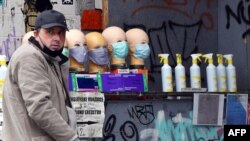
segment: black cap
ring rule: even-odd
[[[48,28],[56,26],[64,27],[63,28],[68,30],[65,17],[63,14],[57,11],[53,10],[46,10],[44,11],[37,16],[35,25],[35,29],[44,28]]]

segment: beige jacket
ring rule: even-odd
[[[66,84],[65,77],[62,81],[63,66],[60,67],[58,62],[61,58],[52,58],[30,43],[31,44],[24,44],[16,50],[12,56],[9,64],[4,87],[3,110],[4,119],[3,126],[3,141],[69,141],[75,134],[68,124],[68,116],[65,104],[65,90],[62,86],[62,82]]]

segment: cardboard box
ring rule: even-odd
[[[148,70],[146,69],[130,69],[130,71],[129,69],[130,73],[135,73],[138,74],[136,73],[143,74],[147,74],[148,76]]]
[[[145,74],[134,74],[130,73],[116,74],[112,73],[108,74],[106,73],[104,74],[99,74],[97,75],[99,91],[102,92],[109,92],[107,93],[114,92],[146,92],[148,91],[147,78]]]
[[[112,73],[118,74],[123,73],[130,73],[129,69],[113,69],[109,71]]]
[[[101,73],[97,74],[98,86],[100,92],[123,92],[124,90],[122,79],[122,75],[120,74],[105,73],[101,74],[99,74]]]
[[[147,79],[146,74],[134,74],[130,73],[132,74],[122,74],[122,78],[124,86],[124,91],[129,92],[147,92],[148,90]]]
[[[97,78],[96,74],[84,74],[70,73],[71,77],[72,78],[69,78],[70,89],[69,89],[70,91],[85,92],[93,92],[98,91],[98,87]],[[71,80],[71,84],[70,82]]]

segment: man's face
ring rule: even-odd
[[[63,28],[59,27],[55,26],[57,27],[46,28],[48,29],[41,28],[38,32],[37,31],[35,35],[36,39],[46,46],[52,51],[56,51],[61,49],[63,47],[65,40],[65,36],[66,30]]]

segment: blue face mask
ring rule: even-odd
[[[134,56],[143,60],[147,59],[149,57],[150,53],[150,49],[148,44],[137,44],[135,49]]]
[[[107,48],[99,47],[101,48],[94,49],[90,51],[88,51],[88,56],[91,61],[98,65],[105,65],[109,64],[109,61],[108,52]]]
[[[68,48],[65,48],[64,46],[62,53],[64,55],[68,58],[69,56],[69,52]],[[66,61],[63,65],[64,65],[68,66],[69,62],[70,61]]]
[[[128,43],[124,41],[123,42],[119,42],[112,44],[113,52],[113,56],[116,58],[120,58],[125,59],[127,57],[128,53]]]
[[[69,52],[68,48],[65,48],[64,46],[62,53],[64,55],[67,57],[69,57]]]
[[[75,46],[74,48],[70,48],[69,50],[70,56],[72,56],[78,63],[83,64],[85,63],[86,59],[87,50],[86,49],[84,46]]]

